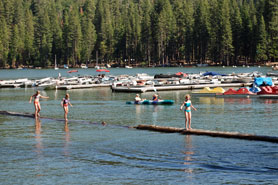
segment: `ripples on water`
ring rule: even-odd
[[[218,138],[203,136],[186,136],[178,134],[167,134],[129,129],[125,126],[134,126],[140,124],[153,124],[167,126],[184,127],[184,115],[179,109],[179,105],[187,91],[167,92],[159,92],[160,96],[166,99],[174,99],[176,103],[172,106],[140,106],[128,105],[124,102],[133,99],[135,94],[113,93],[108,89],[97,89],[75,90],[69,91],[74,107],[70,108],[69,119],[80,120],[82,121],[70,121],[66,126],[64,122],[48,119],[42,119],[38,121],[28,118],[4,116],[0,114],[0,184],[140,184],[278,184],[278,157],[277,144],[273,143]],[[278,101],[274,100],[240,99],[230,98],[211,98],[193,97],[192,102],[199,111],[193,111],[193,128],[250,133],[277,136]],[[33,112],[33,105],[28,103],[28,99],[33,93],[34,89],[0,89],[0,110],[23,112]],[[53,118],[63,118],[63,111],[59,104],[66,91],[42,91],[44,95],[50,96],[49,100],[41,101],[42,107],[41,115]],[[143,98],[150,98],[153,93],[144,93]],[[103,121],[108,122],[107,126],[95,124]]]

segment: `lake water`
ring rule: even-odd
[[[169,106],[135,105],[124,104],[133,99],[136,94],[130,93],[112,93],[109,88],[98,88],[93,89],[61,91],[42,91],[43,95],[49,96],[50,100],[41,100],[42,111],[41,116],[52,118],[63,118],[63,112],[60,103],[66,92],[70,94],[73,107],[70,107],[69,118],[69,123],[65,126],[64,122],[53,119],[41,119],[37,121],[31,118],[6,116],[0,114],[0,184],[278,184],[278,152],[276,143],[230,139],[202,136],[188,136],[175,133],[169,134],[131,129],[127,127],[142,124],[152,124],[164,126],[184,127],[184,114],[179,109],[180,104],[183,100],[184,95],[191,91],[180,91],[158,92],[162,99],[174,99],[176,104]],[[199,97],[192,96],[192,102],[198,110],[192,112],[192,127],[199,129],[230,131],[262,135],[278,136],[278,100]],[[31,113],[34,111],[33,104],[29,104],[28,100],[36,89],[0,89],[0,110]],[[124,69],[111,69],[110,74],[133,74],[145,72],[149,74],[187,72],[213,71],[225,73],[259,71],[265,73],[271,68],[254,68],[168,68]],[[0,70],[0,79],[24,78],[41,78],[50,76],[57,77],[59,71],[63,76],[68,75],[65,70],[31,70]],[[79,74],[96,74],[95,69],[80,69]],[[142,98],[151,98],[153,92],[141,94]],[[101,125],[102,120],[106,122],[106,126]]]

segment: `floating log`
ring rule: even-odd
[[[196,129],[186,130],[182,128],[168,127],[159,126],[153,125],[139,125],[135,127],[134,128],[142,130],[147,130],[160,132],[171,133],[179,133],[187,135],[203,135],[215,137],[230,138],[240,139],[249,140],[262,141],[278,143],[278,137],[272,136],[257,135],[251,134],[247,134],[236,132],[231,132],[215,131]]]
[[[115,125],[112,126],[118,127],[129,128],[133,128],[141,130],[147,130],[160,132],[169,133],[179,133],[187,135],[203,135],[215,137],[230,138],[243,139],[247,140],[264,141],[269,142],[278,143],[278,137],[272,136],[255,135],[251,134],[247,134],[236,132],[229,132],[215,131],[196,129],[186,130],[182,128],[168,127],[159,126],[153,125],[139,125],[134,127]],[[34,114],[26,113],[22,113],[6,111],[0,111],[0,115],[15,116],[34,118]],[[86,124],[93,124],[106,126],[108,124],[104,122],[101,123],[97,123],[85,120],[71,120],[68,122],[74,122]],[[47,117],[40,117],[40,119],[46,119],[51,120],[60,121],[64,122],[64,119],[51,118]]]
[[[0,111],[0,115],[15,116],[26,117],[31,118],[35,118],[34,114],[26,113],[22,113],[6,111]],[[70,120],[67,122],[76,122],[86,124],[93,124],[106,126],[107,124],[107,123],[103,121],[104,122],[98,123],[94,122],[85,120]],[[60,118],[52,118],[40,116],[39,119],[44,119],[58,121],[65,122],[65,120]],[[120,126],[123,127],[125,126]]]

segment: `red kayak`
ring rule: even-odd
[[[72,71],[67,71],[67,73],[79,72],[77,71],[79,70],[70,70]]]
[[[96,72],[111,72],[109,70],[105,69],[100,69],[96,70]]]

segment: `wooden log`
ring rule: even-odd
[[[251,134],[247,134],[236,132],[231,132],[215,131],[196,129],[187,130],[180,128],[171,127],[167,127],[152,125],[139,125],[135,127],[134,128],[142,130],[147,130],[160,132],[171,133],[178,133],[190,135],[203,135],[215,137],[229,138],[242,139],[247,140],[262,141],[278,143],[278,137],[272,136],[257,135]]]
[[[35,118],[34,114],[26,113],[22,113],[6,111],[0,111],[0,115],[15,116],[26,117],[31,118]],[[74,122],[86,124],[93,124],[106,126],[107,124],[107,123],[103,121],[101,123],[91,122],[93,121],[81,120],[69,120],[69,122]],[[58,121],[65,122],[65,120],[60,118],[55,118],[45,117],[42,116],[38,118],[40,119],[44,119]],[[124,127],[126,126],[122,126],[120,127]]]

